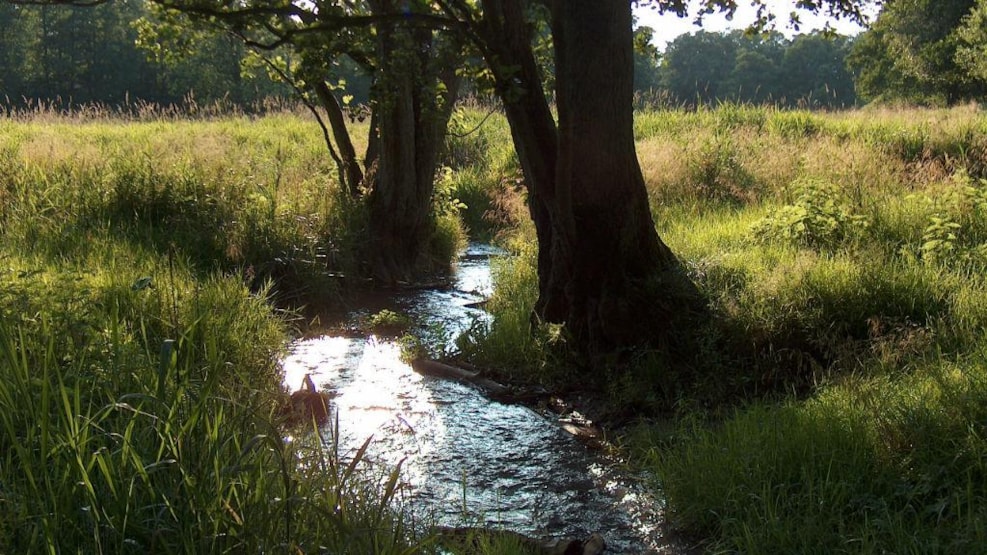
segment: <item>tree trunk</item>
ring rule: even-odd
[[[329,120],[331,130],[339,152],[341,166],[340,171],[344,186],[351,196],[357,197],[363,181],[363,172],[358,161],[355,148],[348,132],[342,107],[337,99],[328,86],[323,82],[316,82],[314,86],[318,99],[326,112]]]
[[[378,153],[367,172],[372,185],[369,201],[369,263],[372,277],[386,284],[410,280],[449,261],[430,260],[430,240],[434,227],[431,210],[436,168],[458,87],[458,79],[450,69],[457,66],[438,59],[441,48],[430,30],[383,26],[377,30],[381,64],[376,89],[375,121],[378,127],[370,135],[375,142],[367,151]]]
[[[540,293],[547,291],[552,268],[553,220],[552,212],[555,193],[555,174],[558,145],[557,129],[542,84],[542,79],[531,48],[532,34],[529,24],[526,20],[524,0],[489,0],[484,3],[485,16],[479,30],[487,50],[485,54],[498,86],[498,93],[503,101],[513,140],[524,174],[528,197],[528,205],[535,227],[539,246],[538,269],[540,296],[533,316],[536,321],[564,322],[565,312],[562,302],[549,303],[550,297]]]
[[[670,331],[670,323],[675,313],[690,306],[695,293],[668,247],[658,238],[650,212],[644,180],[636,157],[633,129],[633,54],[631,8],[628,0],[553,0],[550,7],[556,55],[557,135],[544,130],[547,102],[526,75],[527,56],[503,45],[512,42],[503,32],[498,44],[490,45],[492,54],[501,56],[498,65],[520,67],[520,72],[504,84],[501,92],[525,175],[539,242],[539,296],[535,314],[546,321],[565,324],[577,350],[592,356],[638,345],[662,343]],[[530,35],[523,21],[513,17],[513,6],[520,15],[521,0],[484,3],[504,9],[489,16]],[[505,88],[520,83],[524,99],[520,101]],[[550,173],[544,166],[555,163]]]
[[[555,0],[552,7],[552,24],[556,55],[556,99],[559,117],[559,152],[556,169],[556,232],[564,237],[553,242],[553,276],[545,295],[565,295],[570,331],[577,341],[584,341],[591,350],[606,350],[651,341],[671,330],[663,329],[669,318],[669,282],[678,266],[675,258],[657,235],[649,207],[645,184],[637,159],[633,131],[633,42],[631,5],[625,0]]]

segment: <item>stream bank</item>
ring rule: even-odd
[[[534,538],[587,538],[598,532],[606,542],[606,553],[687,552],[665,534],[664,502],[646,487],[650,477],[630,472],[625,463],[601,450],[588,449],[565,425],[526,406],[492,401],[476,385],[419,373],[402,360],[399,342],[382,336],[316,335],[295,341],[283,363],[287,387],[296,389],[306,374],[332,398],[333,415],[338,418],[338,441],[342,453],[355,452],[369,437],[373,437],[364,459],[385,469],[402,464],[403,508],[420,518],[451,528],[470,526],[510,531]],[[481,325],[491,317],[478,307],[491,292],[490,259],[503,253],[486,245],[472,245],[463,255],[449,286],[400,292],[370,306],[354,306],[348,317],[352,322],[384,308],[408,314],[449,341],[470,326]]]

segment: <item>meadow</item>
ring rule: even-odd
[[[287,342],[302,322],[303,309],[329,306],[341,295],[340,276],[357,270],[348,246],[359,240],[362,211],[350,197],[336,194],[316,123],[288,114],[256,120],[244,116],[195,120],[162,113],[136,121],[98,112],[77,116],[37,110],[0,119],[0,552],[161,553],[281,552],[402,553],[428,549],[428,537],[392,506],[398,492],[396,471],[368,466],[360,453],[338,453],[329,431],[286,430],[281,415],[286,398],[279,363]]]
[[[659,233],[681,259],[707,300],[709,314],[673,353],[645,352],[612,361],[589,382],[567,363],[564,332],[548,326],[531,333],[528,318],[536,290],[534,233],[526,216],[520,172],[503,116],[471,104],[456,114],[435,204],[441,214],[457,211],[462,223],[444,220],[445,234],[495,240],[517,255],[499,266],[490,307],[497,319],[460,341],[462,356],[518,380],[593,389],[623,425],[619,442],[633,464],[653,470],[675,526],[711,552],[967,552],[987,543],[987,246],[987,118],[976,106],[946,110],[872,109],[829,114],[729,105],[689,112],[642,107],[636,118],[637,147]],[[312,315],[336,305],[360,273],[359,248],[366,217],[361,204],[334,187],[334,171],[315,122],[294,113],[188,119],[170,115],[128,119],[98,114],[79,117],[39,111],[0,118],[0,545],[19,552],[223,552],[291,550],[349,553],[401,553],[433,550],[435,541],[395,509],[397,473],[336,452],[316,434],[284,434],[277,418],[284,395],[278,360],[286,342]],[[517,546],[492,546],[486,552],[516,552]]]
[[[620,441],[635,463],[653,470],[666,497],[671,523],[711,552],[780,553],[954,553],[975,551],[987,543],[987,326],[987,118],[976,106],[947,110],[873,109],[828,114],[727,105],[695,112],[640,110],[636,119],[637,146],[659,234],[679,256],[706,299],[711,314],[667,353],[642,353],[595,369],[595,384],[610,406],[623,408],[605,417],[623,423]],[[491,329],[464,344],[464,352],[478,361],[513,368],[517,376],[586,388],[586,374],[576,375],[565,361],[565,334],[551,327],[527,333],[536,284],[531,230],[522,224],[507,240],[521,255],[501,269],[490,308],[497,317]]]

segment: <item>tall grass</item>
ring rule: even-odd
[[[526,215],[519,213],[517,202],[522,182],[520,166],[513,148],[512,138],[505,118],[495,106],[487,106],[471,100],[453,115],[447,138],[447,151],[445,163],[449,171],[447,184],[451,195],[461,203],[461,217],[473,240],[490,240],[501,230],[518,224]]]
[[[327,273],[347,271],[345,254],[353,251],[352,246],[341,248],[334,235],[349,228],[329,226],[351,218],[340,215],[348,209],[335,197],[331,176],[317,141],[301,139],[312,135],[301,120],[279,117],[247,125],[247,120],[202,123],[182,122],[129,124],[94,122],[79,124],[10,123],[10,133],[0,136],[6,202],[0,212],[0,224],[8,238],[26,249],[54,259],[69,258],[83,259],[95,254],[92,238],[108,236],[154,252],[172,250],[191,261],[193,268],[202,273],[239,270],[255,289],[269,279],[277,279],[278,293],[291,298],[317,298],[333,288]]]
[[[340,452],[333,430],[286,432],[282,411],[285,403],[279,360],[289,334],[291,307],[331,302],[340,294],[339,277],[359,275],[358,249],[366,223],[364,206],[335,188],[319,132],[311,121],[284,113],[260,119],[237,116],[190,121],[164,116],[138,121],[98,112],[66,115],[44,110],[0,119],[0,551],[14,553],[228,553],[261,552],[402,553],[434,550],[425,522],[416,522],[401,510],[400,468],[375,468],[359,452]],[[459,218],[453,206],[444,213],[445,241],[458,246]]]
[[[716,552],[788,553],[968,552],[984,545],[987,519],[987,447],[983,440],[987,400],[985,238],[987,219],[987,119],[975,106],[944,110],[868,110],[828,114],[728,105],[694,111],[661,110],[636,113],[637,147],[659,233],[684,262],[707,300],[712,317],[687,339],[692,348],[676,362],[662,353],[641,353],[621,364],[596,370],[610,404],[647,419],[628,436],[628,447],[659,476],[673,522]],[[503,343],[532,344],[527,318],[536,288],[533,255],[527,254],[496,276],[497,291],[490,305],[498,319],[470,352],[488,364],[521,365],[550,379],[573,378],[552,368],[551,349],[504,349]],[[521,229],[515,242],[533,241],[531,229]]]
[[[888,375],[827,388],[811,401],[771,406],[759,403],[735,413],[719,428],[698,427],[685,433],[672,449],[651,451],[677,524],[714,538],[717,549],[746,552],[825,552],[836,553],[915,552],[977,552],[987,539],[987,451],[983,427],[987,381],[982,356],[961,363],[931,361],[898,378]]]
[[[229,277],[198,278],[187,263],[173,257],[139,254],[111,244],[105,254],[120,264],[101,267],[52,264],[41,257],[5,256],[0,292],[0,508],[0,544],[5,552],[176,552],[313,551],[323,548],[342,553],[405,553],[415,545],[415,533],[392,504],[396,496],[394,477],[376,484],[354,472],[363,465],[359,454],[338,453],[316,437],[286,438],[277,420],[282,397],[278,356],[286,339],[284,323],[275,317],[265,296],[251,294],[238,279]]]
[[[204,121],[164,121],[132,122],[98,119],[90,121],[5,120],[0,142],[0,168],[4,175],[4,205],[0,210],[0,226],[27,249],[44,251],[48,257],[85,256],[90,236],[109,234],[157,252],[172,249],[191,260],[197,271],[239,272],[255,289],[271,279],[279,305],[319,304],[336,297],[344,277],[357,284],[366,265],[363,259],[368,249],[366,200],[353,198],[335,184],[335,171],[315,122],[283,113],[255,120],[244,116]],[[433,247],[436,257],[451,259],[463,240],[453,186],[440,179]],[[353,129],[357,146],[366,142],[366,124]]]

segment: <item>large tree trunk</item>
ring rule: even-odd
[[[661,343],[667,336],[673,313],[690,305],[682,301],[694,295],[673,254],[658,237],[650,211],[644,181],[636,156],[633,129],[633,54],[631,9],[628,0],[552,0],[551,5],[556,58],[557,134],[545,132],[546,99],[528,80],[526,55],[500,44],[491,45],[491,53],[501,57],[496,65],[522,68],[504,87],[520,84],[522,101],[514,94],[502,94],[526,179],[539,241],[539,297],[535,313],[546,321],[565,324],[577,349],[592,355],[637,345]],[[506,28],[527,29],[515,15],[521,13],[522,0],[487,1],[484,8],[495,6],[503,9],[489,18],[503,22]],[[548,176],[545,164],[555,163]]]
[[[458,87],[458,79],[453,71],[456,65],[437,59],[443,47],[439,46],[431,30],[383,26],[378,29],[378,45],[381,63],[375,88],[376,102],[369,152],[373,155],[367,172],[371,187],[369,200],[369,261],[371,275],[380,282],[387,284],[414,279],[423,272],[431,272],[440,261],[430,260],[430,239],[433,232],[431,205],[436,169]],[[392,1],[378,1],[378,10],[393,11]]]
[[[556,169],[556,233],[563,237],[553,244],[553,274],[544,296],[563,296],[568,309],[567,323],[573,336],[593,349],[607,350],[652,340],[671,331],[663,328],[670,318],[668,297],[681,291],[670,291],[668,282],[677,272],[677,260],[657,235],[649,207],[644,180],[637,160],[633,130],[633,46],[631,6],[627,0],[554,0],[552,8],[552,24],[556,55],[556,99],[559,117],[559,152]]]
[[[485,54],[498,86],[498,93],[503,101],[513,140],[524,174],[528,197],[528,205],[535,227],[539,246],[538,271],[540,293],[548,289],[552,266],[553,218],[558,140],[556,125],[542,86],[542,79],[531,47],[532,33],[526,18],[524,0],[489,0],[484,3],[484,18],[479,28],[486,50]],[[533,315],[536,320],[556,322],[563,322],[566,314],[562,303],[548,303],[549,296],[541,295]]]

